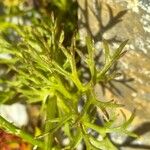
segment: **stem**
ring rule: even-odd
[[[20,129],[11,123],[6,120],[1,116],[0,117],[0,127],[1,127],[9,133],[17,136],[21,138],[27,142],[35,146],[37,146],[43,148],[44,144],[43,146],[44,143],[41,141],[36,139],[32,136],[24,131]]]
[[[76,121],[77,124],[81,119],[82,121],[82,117],[83,118],[85,114],[89,114],[87,112],[89,108],[93,101],[92,95],[93,95],[91,91],[87,91],[88,98],[84,106],[82,111]]]
[[[103,68],[97,75],[97,81],[101,81],[105,74],[113,64],[113,61],[115,60],[112,60],[106,64]]]
[[[56,116],[57,107],[56,102],[56,97],[54,96],[50,98],[49,99],[49,95],[47,99],[46,116],[46,120],[50,120],[55,118]],[[54,141],[54,135],[52,134],[48,134],[45,138],[45,149],[43,150],[47,150],[52,149],[53,139]],[[45,124],[45,132],[49,132],[50,130],[54,128],[53,123],[52,123],[48,121],[46,121]]]

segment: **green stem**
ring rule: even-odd
[[[49,95],[47,99],[46,112],[46,120],[50,120],[55,118],[56,117],[57,107],[56,97],[54,96],[50,98]],[[52,134],[48,134],[45,138],[45,149],[43,150],[47,150],[52,149],[53,139],[54,141],[54,135]],[[53,123],[46,121],[45,124],[45,132],[49,132],[50,130],[54,128],[54,127]]]
[[[0,127],[4,129],[5,131],[9,133],[17,136],[21,138],[27,142],[35,146],[37,146],[43,148],[43,146],[44,146],[42,141],[36,139],[32,136],[24,131],[20,129],[11,123],[6,120],[1,116],[0,117]]]
[[[89,108],[93,101],[92,94],[91,96],[92,92],[88,91],[87,92],[88,98],[84,106],[82,111],[76,121],[77,124],[81,119],[82,121],[82,117],[83,118],[85,114],[89,114],[87,113]]]
[[[97,80],[98,82],[102,80],[106,73],[110,68],[113,64],[114,60],[112,60],[106,64],[103,68],[97,75]]]

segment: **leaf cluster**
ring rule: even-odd
[[[113,115],[109,113],[108,109],[115,110],[122,105],[120,105],[113,101],[104,101],[97,98],[94,88],[97,83],[104,80],[109,80],[115,76],[115,73],[111,74],[109,72],[110,69],[125,52],[123,49],[127,41],[123,42],[111,55],[107,41],[103,41],[105,58],[104,66],[101,68],[96,68],[94,59],[95,55],[95,50],[94,41],[89,37],[87,37],[87,54],[83,54],[76,45],[76,35],[72,38],[70,46],[66,47],[64,43],[64,34],[63,30],[58,36],[57,24],[52,17],[43,19],[40,23],[28,26],[21,26],[13,25],[13,29],[19,36],[18,42],[12,43],[5,39],[1,33],[0,42],[0,54],[7,55],[10,57],[0,58],[0,64],[4,66],[6,74],[1,76],[0,82],[3,86],[3,90],[0,93],[0,103],[4,103],[12,101],[24,101],[27,103],[34,104],[41,103],[41,114],[43,118],[43,125],[41,129],[42,131],[41,135],[37,137],[33,137],[29,134],[19,129],[7,122],[4,118],[0,117],[1,127],[10,132],[17,135],[34,145],[46,150],[72,149],[76,149],[80,144],[84,143],[87,150],[115,150],[117,149],[112,143],[108,135],[114,132],[125,134],[135,137],[136,135],[127,130],[134,117],[134,113],[128,120],[126,120],[120,125],[114,127],[114,123],[117,118],[116,114]],[[90,79],[88,82],[81,82],[81,71],[77,64],[82,59],[89,69]],[[97,124],[97,120],[101,120],[102,124]],[[66,144],[63,142],[66,138],[69,142]],[[103,114],[99,114],[98,110],[101,110]],[[82,100],[83,105],[79,104]],[[8,77],[10,73],[12,77]]]

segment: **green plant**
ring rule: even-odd
[[[18,42],[13,43],[6,40],[1,32],[0,44],[1,46],[0,53],[4,55],[8,54],[11,58],[0,58],[0,64],[5,65],[7,74],[11,74],[11,78],[5,75],[1,77],[0,83],[3,84],[3,89],[0,93],[0,103],[5,103],[11,101],[23,101],[27,103],[34,104],[39,103],[41,106],[42,125],[41,130],[41,135],[36,137],[16,127],[12,124],[6,121],[4,118],[0,117],[0,127],[8,132],[19,136],[28,142],[44,150],[75,149],[77,148],[79,144],[84,143],[87,150],[94,150],[98,149],[107,150],[114,150],[118,149],[111,143],[108,134],[115,132],[135,137],[137,136],[127,129],[134,117],[134,113],[128,120],[117,126],[114,126],[117,116],[115,112],[117,108],[123,106],[113,101],[106,102],[98,99],[95,93],[94,87],[98,83],[103,80],[107,81],[115,77],[115,74],[110,74],[109,70],[124,53],[123,49],[127,42],[128,41],[123,42],[111,55],[109,47],[106,41],[104,41],[105,64],[101,69],[97,69],[94,61],[95,49],[93,40],[89,37],[87,37],[87,54],[83,54],[82,51],[77,48],[76,43],[76,35],[73,36],[70,47],[65,47],[63,43],[64,41],[64,32],[62,31],[60,35],[57,34],[57,24],[52,17],[43,19],[40,24],[36,23],[34,25],[26,26],[19,26],[10,24],[3,29],[3,33],[9,26],[19,35]],[[89,81],[83,82],[81,80],[81,71],[77,64],[79,60],[84,60],[84,62],[89,69],[90,75]],[[96,122],[97,118],[101,120],[103,124],[99,125]],[[68,139],[69,143],[65,145],[63,141],[64,139]],[[99,114],[97,110],[101,110],[103,115]],[[82,108],[80,104],[81,100],[84,103]],[[75,57],[76,53],[79,57]],[[97,139],[101,136],[101,140]]]
[[[70,43],[70,39],[72,36],[75,30],[77,30],[78,26],[77,11],[78,7],[77,7],[78,5],[76,0],[69,0],[71,1],[65,0],[51,0],[53,1],[48,2],[50,1],[47,2],[47,6],[50,6],[51,9],[46,11],[49,13],[53,12],[55,17],[57,18],[58,26],[57,24],[58,28],[58,34],[60,34],[62,28],[64,31],[64,35],[65,33],[64,39],[64,43],[65,45],[69,45]]]

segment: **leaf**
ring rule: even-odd
[[[127,44],[128,40],[127,40],[122,43],[121,44],[119,47],[119,49],[118,47],[112,57],[113,61],[115,61],[121,57],[122,55],[122,53],[121,53],[126,44]]]
[[[108,138],[105,138],[101,141],[99,141],[95,138],[91,136],[90,135],[89,141],[90,139],[91,144],[98,148],[100,148],[102,150],[117,150],[117,148],[112,144]]]
[[[112,101],[104,102],[97,100],[94,101],[95,106],[97,106],[101,108],[116,108],[121,107],[124,105],[115,103]]]
[[[129,132],[127,128],[131,125],[131,124],[133,120],[135,115],[135,111],[134,111],[128,120],[118,127],[116,127],[110,128],[106,131],[110,133],[113,132],[117,132],[121,134],[125,134],[132,137],[136,138],[139,136],[134,133],[130,131]]]
[[[81,129],[77,129],[77,134],[73,139],[71,147],[73,149],[77,148],[80,143],[81,143],[83,136],[81,131],[79,130]]]
[[[107,132],[106,128],[102,126],[99,126],[95,124],[88,122],[84,121],[83,123],[85,127],[86,125],[87,130],[89,128],[96,131],[97,132],[101,135],[103,136],[101,137],[105,137]]]
[[[110,53],[109,46],[106,40],[103,40],[103,44],[105,57],[105,63],[108,63],[110,60]]]
[[[14,125],[10,123],[1,116],[0,117],[0,127],[2,128],[7,132],[15,135],[18,136],[23,139],[27,142],[28,142],[34,145],[38,145],[37,146],[42,148],[44,146],[42,141],[36,139],[32,136],[24,131],[18,128]]]
[[[94,53],[92,52],[95,52],[94,43],[95,42],[91,39],[92,38],[88,36],[87,38],[86,36],[86,42],[89,56],[90,59],[93,58]]]
[[[128,120],[124,123],[123,123],[121,127],[125,129],[133,122],[135,115],[135,109],[132,114]]]
[[[88,57],[87,62],[88,66],[90,69],[91,74],[93,82],[94,80],[95,82],[96,73],[95,75],[96,71],[94,57],[95,49],[94,45],[94,41],[92,41],[92,40],[89,36],[88,38],[87,36],[86,41],[88,52]]]
[[[108,71],[118,60],[122,55],[124,53],[121,53],[123,49],[128,41],[129,40],[124,41],[119,47],[119,49],[118,47],[112,56],[111,56],[109,61],[106,62],[103,68],[99,71],[98,70],[97,77],[97,81],[102,81],[104,77]],[[106,49],[107,52],[105,53],[108,53],[108,49],[107,46],[108,48],[107,44],[106,47],[107,51]]]
[[[59,38],[59,43],[62,44],[64,40],[64,31],[62,31]]]

